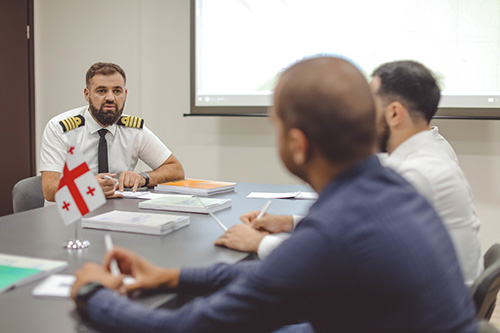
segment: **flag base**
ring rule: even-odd
[[[82,249],[87,248],[90,246],[90,242],[87,240],[73,239],[75,240],[69,240],[63,244],[63,248],[68,249]]]

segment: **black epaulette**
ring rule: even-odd
[[[142,129],[144,125],[144,120],[141,118],[133,116],[121,116],[117,123],[117,125],[134,128]]]
[[[59,122],[63,130],[63,132],[66,132],[85,125],[85,120],[84,116],[80,115],[75,116],[64,119]]]

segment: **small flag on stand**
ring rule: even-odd
[[[83,157],[75,147],[71,146],[68,152],[66,161],[58,189],[56,193],[55,198],[58,210],[65,224],[69,225],[88,213],[96,209],[106,202],[105,197],[100,186],[93,175]]]

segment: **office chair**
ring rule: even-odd
[[[496,298],[500,288],[500,244],[495,244],[489,248],[484,257],[485,263],[485,269],[476,280],[472,286],[471,290],[477,312],[477,318],[489,321],[496,305]]]
[[[44,197],[42,189],[41,180],[41,176],[35,176],[20,180],[13,186],[12,192],[13,212],[16,213],[37,208],[44,206]]]
[[[482,319],[479,323],[479,326],[478,333],[500,333],[500,331],[498,331],[498,329],[488,322],[483,320]]]
[[[498,244],[493,244],[487,251],[484,256],[484,265],[485,269],[489,267],[489,266],[500,258],[500,244],[496,243]]]

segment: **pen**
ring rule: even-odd
[[[118,180],[117,179],[112,177],[108,175],[104,175],[102,176],[106,179],[112,180],[116,180],[118,183]]]
[[[228,230],[226,226],[211,212],[209,211],[208,207],[206,207],[202,200],[199,197],[195,196],[200,202],[202,206],[206,209],[209,214],[218,224],[224,231],[226,231]]]
[[[111,274],[117,276],[121,275],[121,273],[116,261],[116,260],[112,259],[110,263],[110,268]],[[104,236],[106,251],[108,252],[112,250],[113,246],[112,240],[110,235],[107,232]]]
[[[269,199],[264,205],[256,219],[258,219],[262,218],[272,203],[271,199],[270,201]]]

